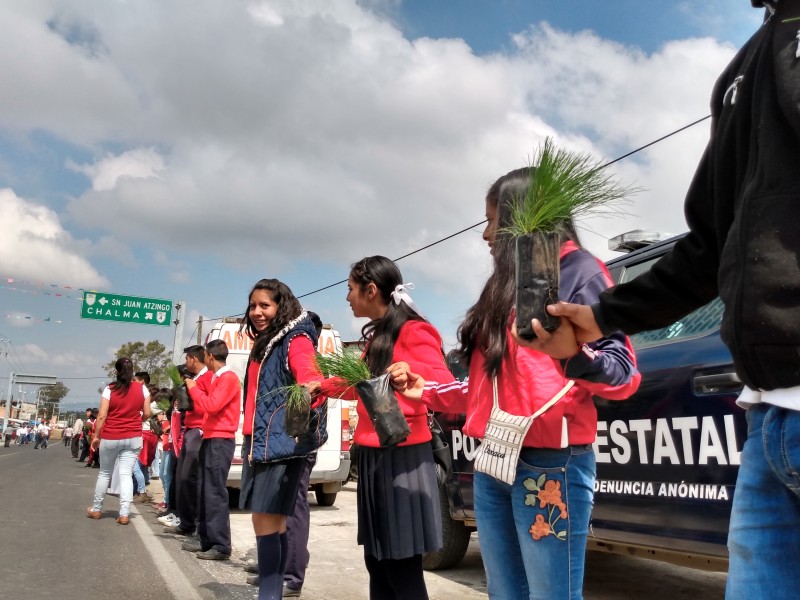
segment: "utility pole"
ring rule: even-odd
[[[172,361],[175,365],[179,364],[180,357],[183,351],[182,344],[182,337],[184,317],[186,310],[186,305],[185,301],[180,301],[175,304],[175,320],[172,322],[175,326],[175,334],[173,346],[173,352]]]

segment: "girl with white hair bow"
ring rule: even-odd
[[[426,405],[396,395],[398,404],[410,427],[410,436],[397,446],[381,447],[375,428],[360,402],[357,409],[359,417],[354,437],[359,449],[358,459],[359,483],[357,491],[358,523],[358,543],[364,546],[365,562],[370,575],[370,599],[428,598],[423,576],[422,554],[440,549],[442,544],[440,507]],[[453,381],[444,361],[441,337],[434,327],[424,318],[408,292],[414,284],[403,284],[402,275],[392,260],[382,256],[371,256],[356,262],[350,271],[347,299],[355,316],[370,319],[361,331],[366,349],[363,357],[373,376],[382,375],[392,363],[405,362],[412,370],[421,369],[433,380]],[[358,398],[352,389],[343,391],[341,382],[333,378],[322,383],[322,392],[331,397]]]

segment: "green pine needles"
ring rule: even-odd
[[[286,410],[300,410],[307,409],[310,405],[310,395],[306,387],[297,383],[284,387],[286,391]]]
[[[348,352],[323,355],[316,355],[317,368],[327,377],[335,376],[341,378],[347,385],[351,387],[372,377],[367,365],[358,355]]]
[[[166,373],[170,380],[172,384],[173,388],[180,387],[184,383],[181,377],[177,366],[173,364],[169,364],[166,369]]]
[[[599,163],[595,162],[589,154],[573,152],[557,148],[551,138],[546,138],[543,145],[539,147],[534,163],[538,163],[532,171],[531,180],[526,195],[514,202],[511,208],[511,224],[502,230],[516,238],[532,232],[557,232],[566,221],[581,216],[619,213],[612,208],[613,204],[624,200],[627,196],[639,192],[638,188],[623,185],[617,180],[604,172]]]

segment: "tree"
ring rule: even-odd
[[[115,352],[114,359],[102,367],[107,371],[110,379],[114,380],[116,376],[115,363],[121,357],[127,357],[132,360],[134,367],[134,372],[145,371],[149,373],[151,379],[151,383],[160,387],[170,386],[169,379],[166,373],[166,369],[171,363],[171,353],[160,341],[155,340],[148,342],[129,342],[123,345]]]
[[[62,382],[58,381],[55,384],[42,387],[42,390],[39,397],[42,401],[58,404],[69,392],[69,388],[65,386]]]

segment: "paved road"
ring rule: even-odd
[[[239,600],[256,598],[256,589],[246,584],[242,565],[254,543],[249,515],[235,510],[231,518],[234,554],[230,562],[199,561],[179,548],[179,540],[162,532],[150,507],[142,507],[127,528],[114,523],[118,505],[116,499],[108,496],[101,521],[86,519],[83,513],[90,502],[97,471],[75,462],[63,446],[55,444],[45,451],[33,450],[33,446],[0,448],[0,579],[0,600],[19,598],[22,587],[35,590],[29,597],[68,600],[120,599]],[[333,507],[317,507],[312,497],[311,560],[302,596],[307,600],[367,600],[367,577],[360,549],[355,542],[355,488],[351,483],[341,491]],[[629,557],[589,553],[584,597],[588,600],[656,600],[723,599],[725,575],[692,570]],[[475,534],[466,557],[456,570],[425,574],[431,600],[483,600],[487,598],[478,539]],[[151,486],[157,491],[160,485],[157,481]]]

